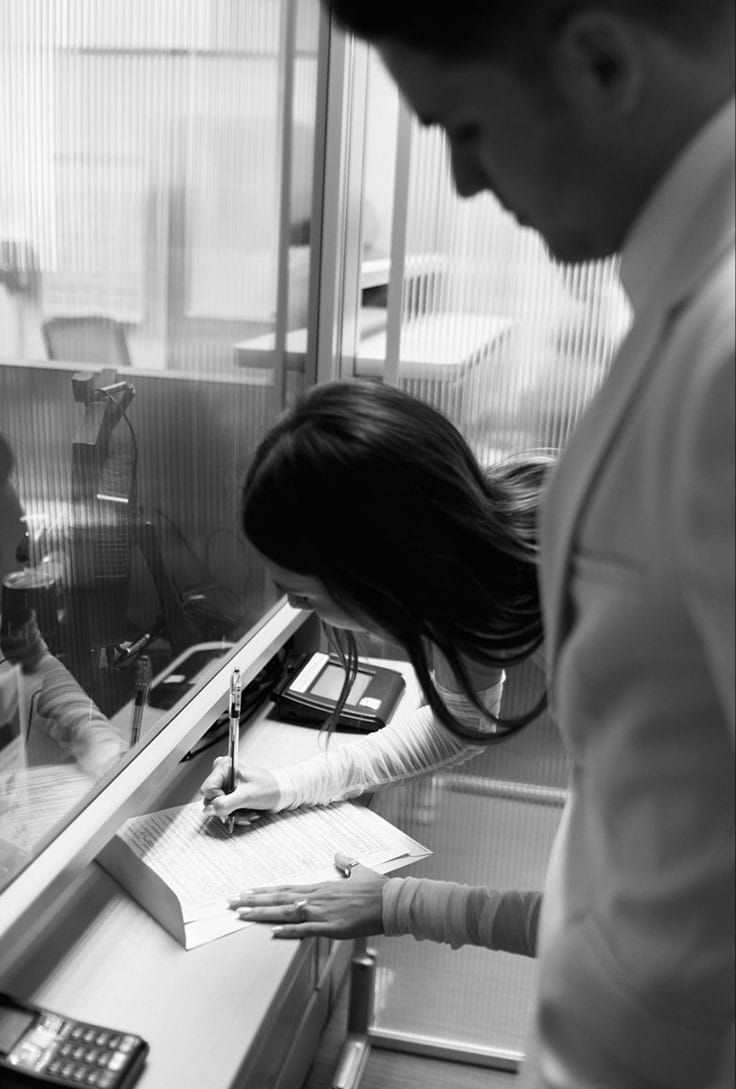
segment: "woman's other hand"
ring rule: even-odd
[[[214,762],[212,772],[199,788],[203,797],[204,811],[206,815],[216,817],[224,822],[232,813],[236,824],[247,825],[259,815],[252,810],[270,810],[277,804],[279,795],[276,779],[268,769],[241,766],[237,769],[235,790],[231,793],[226,792],[230,773],[230,760],[226,757],[218,757]],[[235,812],[242,809],[244,813]]]
[[[251,889],[230,898],[227,904],[242,918],[248,921],[271,924],[274,938],[300,938],[310,936],[324,936],[334,938],[352,938],[383,934],[382,891],[387,877],[351,861],[348,857],[338,853],[335,857],[335,865],[340,873],[351,872],[350,878],[323,883],[296,886],[284,885]]]

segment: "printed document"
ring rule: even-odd
[[[249,925],[226,907],[226,899],[255,886],[311,883],[339,879],[333,861],[337,850],[384,874],[432,853],[368,808],[349,802],[262,815],[258,821],[229,833],[218,819],[205,816],[200,802],[129,819],[97,859],[187,950]]]

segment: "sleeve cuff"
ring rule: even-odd
[[[269,769],[275,778],[278,791],[278,799],[276,803],[273,807],[273,811],[280,811],[286,809],[297,807],[297,791],[292,777],[287,766],[275,769]]]

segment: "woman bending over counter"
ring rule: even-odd
[[[536,519],[540,494],[551,460],[541,456],[515,458],[484,470],[451,421],[427,404],[380,382],[332,382],[313,389],[263,438],[242,488],[242,521],[245,534],[275,583],[295,607],[315,611],[346,666],[346,683],[326,731],[333,729],[350,687],[357,661],[355,633],[374,632],[403,647],[423,690],[427,704],[372,734],[302,762],[275,770],[240,766],[234,792],[225,793],[230,762],[220,757],[201,788],[206,812],[224,821],[233,812],[237,821],[250,822],[257,810],[280,810],[343,800],[464,762],[532,722],[546,705],[544,695],[522,715],[506,719],[501,712],[505,669],[532,657],[543,642],[536,567]],[[319,934],[334,937],[408,934],[457,946],[471,944],[534,956],[541,895],[538,891],[500,891],[426,879],[385,877],[337,854],[335,864],[345,879],[319,885],[251,890],[235,898],[230,906],[251,921],[275,924],[274,936],[288,938]]]

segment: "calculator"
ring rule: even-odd
[[[147,1043],[137,1035],[91,1023],[79,1021],[0,993],[0,1084],[3,1089],[32,1089],[36,1087],[90,1087],[94,1089],[129,1089],[139,1076],[149,1049]]]

